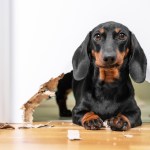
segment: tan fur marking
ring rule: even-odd
[[[95,59],[95,64],[98,66],[102,66],[103,64],[102,63],[102,59],[101,61],[102,56],[101,52],[97,52],[93,50],[92,51],[92,55]]]
[[[93,113],[95,112],[87,112],[83,117],[81,121],[83,127],[85,122],[89,122],[91,120],[98,119],[100,117],[97,115]]]
[[[115,32],[118,33],[122,30],[119,28],[115,28]]]
[[[129,51],[128,47],[124,52],[121,53],[121,51],[120,53],[118,49],[117,52],[117,59],[116,60],[117,64],[122,65],[125,57],[126,57]]]
[[[102,35],[105,31],[104,28],[100,28],[99,31]]]
[[[128,118],[124,115],[120,113],[116,116],[121,118],[128,123],[127,130],[131,128],[131,124]]]
[[[105,72],[104,68],[99,68],[99,77],[103,82],[105,79]]]
[[[99,68],[100,76],[100,78],[101,80],[106,82],[109,83],[113,82],[114,80],[119,78],[119,68],[113,67],[115,68]]]
[[[109,83],[113,82],[115,79],[119,79],[120,73],[120,68],[124,61],[124,59],[127,55],[129,51],[128,47],[126,50],[127,51],[125,51],[121,53],[118,49],[116,50],[117,54],[117,58],[116,59],[115,64],[117,64],[120,66],[118,67],[108,68],[104,68],[100,67],[99,70],[99,77],[101,80],[106,82]],[[92,55],[95,59],[95,65],[100,66],[104,66],[103,63],[102,57],[102,53],[101,52],[97,52],[94,50],[92,50]]]

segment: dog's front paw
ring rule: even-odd
[[[110,128],[114,131],[125,131],[131,128],[131,125],[129,119],[125,116],[121,114],[116,115],[118,116],[112,118],[108,120],[108,126],[110,126]]]
[[[85,129],[90,130],[97,130],[101,129],[103,125],[103,121],[102,120],[98,115],[94,114],[94,112],[90,112],[86,113],[83,117],[81,121],[82,123],[82,125]]]

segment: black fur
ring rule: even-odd
[[[72,113],[73,117],[73,123],[84,126],[82,123],[82,119],[85,114],[89,112],[93,112],[100,117],[103,121],[115,117],[119,114],[121,114],[127,117],[132,127],[138,126],[142,124],[141,117],[141,112],[135,101],[134,96],[134,89],[131,82],[129,75],[130,74],[132,78],[135,82],[142,82],[145,80],[146,70],[147,61],[144,53],[136,38],[128,28],[121,24],[113,22],[106,22],[108,23],[101,24],[88,33],[86,38],[75,52],[72,62],[73,62],[73,92],[75,97],[76,103]],[[95,60],[92,56],[92,50],[98,52],[102,52],[103,61],[104,57],[109,55],[114,57],[116,60],[116,48],[120,52],[124,52],[128,47],[129,49],[128,55],[124,58],[123,63],[120,67],[119,72],[120,76],[112,82],[108,83],[100,79],[99,67],[107,68],[111,67],[111,63],[107,64],[107,62],[103,66],[99,66],[95,65]],[[126,40],[118,40],[118,35],[114,36],[113,30],[118,27],[126,36]],[[105,29],[104,35],[101,35],[101,40],[95,41],[95,36],[99,31],[100,27]],[[93,126],[97,126],[95,120],[91,120],[88,124],[89,129],[93,129]],[[119,127],[113,128],[112,126],[112,130],[119,130],[123,129]]]
[[[64,75],[64,76],[60,81],[59,79],[59,83],[57,87],[56,95],[56,99],[59,109],[59,113],[60,117],[71,117],[72,115],[71,111],[67,109],[66,100],[67,100],[67,96],[72,88],[72,85],[73,71],[70,72]]]

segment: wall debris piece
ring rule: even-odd
[[[47,124],[34,124],[36,125],[30,124],[26,124],[20,127],[17,128],[19,129],[26,129],[37,128],[41,128],[48,127],[49,128],[54,127],[54,125],[50,125],[49,123]]]
[[[0,129],[14,129],[16,128],[12,126],[7,123],[0,123]]]
[[[47,82],[41,85],[39,91],[28,100],[21,108],[24,112],[23,116],[23,120],[24,122],[28,122],[32,123],[33,119],[33,112],[40,104],[43,100],[46,100],[50,99],[50,98],[55,96],[55,92],[60,79],[62,79],[64,76],[64,74],[61,74],[61,75],[55,78],[52,78]]]
[[[80,136],[79,130],[68,130],[68,139],[71,140],[80,140],[81,139]]]

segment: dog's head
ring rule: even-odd
[[[120,72],[119,74],[120,69],[124,63],[124,61],[127,57],[129,59],[128,66],[129,72],[132,78],[135,82],[142,82],[145,80],[146,72],[147,61],[144,53],[140,45],[135,36],[128,28],[121,24],[114,22],[107,22],[102,24],[101,24],[96,27],[87,35],[85,39],[76,51],[75,51],[72,62],[73,64],[73,75],[76,81],[77,80],[81,80],[85,78],[88,73],[91,61],[94,62],[95,66],[100,69],[99,70],[99,75],[100,79],[105,81],[106,82],[112,82],[116,79],[119,78]]]

